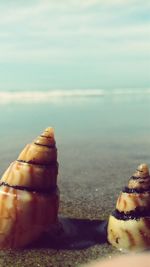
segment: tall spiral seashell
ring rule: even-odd
[[[57,185],[58,164],[57,161],[57,149],[55,143],[53,128],[47,128],[35,141],[30,144],[26,145],[16,161],[12,162],[1,178],[0,183],[0,248],[19,248],[27,245],[38,238],[45,231],[49,230],[51,226],[57,222],[57,218],[59,202],[59,195]]]
[[[147,249],[150,245],[150,178],[148,166],[145,164],[141,164],[133,175],[128,182],[128,186],[124,188],[119,197],[116,204],[116,208],[114,212],[110,215],[108,223],[108,241],[114,246],[120,249],[131,250],[142,250]]]

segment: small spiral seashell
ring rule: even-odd
[[[133,175],[128,182],[128,186],[123,189],[117,201],[115,211],[110,215],[108,223],[108,241],[114,246],[120,249],[134,250],[147,249],[150,245],[150,177],[148,167],[146,164],[141,164]]]
[[[52,224],[57,223],[57,217],[59,201],[59,195],[57,185],[58,164],[57,161],[57,151],[54,136],[54,130],[51,128],[47,128],[42,135],[38,137],[33,143],[27,145],[20,154],[17,160],[11,163],[10,165],[3,175],[0,182],[0,248],[20,248],[30,243],[38,238],[45,231],[49,230]]]

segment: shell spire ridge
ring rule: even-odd
[[[136,171],[133,176],[138,177],[144,177],[142,178],[149,176],[149,169],[147,164],[143,163],[139,165]]]
[[[116,205],[116,209],[112,213],[109,218],[108,225],[108,239],[111,244],[116,247],[120,249],[133,250],[142,250],[147,249],[150,245],[150,178],[148,165],[144,163],[139,165],[135,173],[131,177],[128,182],[128,185],[122,191],[119,196]]]
[[[54,128],[52,127],[47,127],[42,134],[42,135],[51,136],[49,137],[54,137]]]
[[[56,144],[54,136],[54,129],[51,127],[47,127],[44,132],[39,136],[30,144],[27,145],[23,150],[18,157],[19,162],[20,161],[23,161],[29,163],[41,164],[42,165],[52,164],[52,163],[57,161],[57,151]]]

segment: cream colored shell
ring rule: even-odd
[[[150,196],[149,192],[141,193],[130,193],[122,192],[119,197],[116,204],[116,209],[121,212],[128,213],[126,212],[130,212],[136,209],[137,208],[142,210],[148,208],[146,207],[150,206]]]
[[[54,193],[49,195],[44,195],[39,193],[33,192],[24,191],[12,188],[7,187],[2,185],[0,188],[0,248],[19,248],[24,246],[30,243],[38,238],[43,232],[48,230],[51,224],[53,224],[57,221],[58,199],[58,193]]]
[[[129,250],[140,250],[138,251],[148,248],[150,245],[150,217],[146,218],[141,218],[138,220],[131,220],[127,221],[121,220],[116,219],[114,216],[110,215],[108,226],[108,239],[111,244],[116,247],[120,249]]]
[[[50,166],[35,165],[24,162],[15,161],[10,165],[3,175],[0,182],[4,182],[12,186],[16,186],[16,185],[37,189],[47,189],[47,190],[57,185],[58,164],[57,163]]]
[[[132,250],[147,249],[150,245],[150,179],[148,167],[146,164],[141,164],[137,170],[134,174],[130,179],[127,186],[120,194],[117,201],[116,206],[116,211],[111,214],[109,218],[108,225],[108,240],[111,244],[120,249],[128,249]]]
[[[45,231],[49,230],[53,224],[56,224],[59,204],[59,195],[57,185],[58,164],[57,161],[57,149],[55,145],[54,132],[53,128],[47,128],[34,142],[26,146],[19,156],[17,160],[10,164],[10,165],[1,178],[0,191],[0,248],[19,248],[27,245],[37,239]]]

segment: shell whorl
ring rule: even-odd
[[[41,145],[49,147],[54,147],[55,145],[54,129],[50,127],[48,128],[46,128],[44,132],[39,136],[35,139],[34,143],[38,145]]]
[[[51,128],[47,128],[43,133],[42,135],[37,137],[31,144],[28,144],[20,154],[18,157],[19,162],[20,161],[23,161],[28,163],[39,164],[45,165],[50,164],[56,161],[57,161],[57,150],[55,144],[54,134],[54,130]]]
[[[136,171],[130,179],[128,184],[128,188],[133,189],[137,189],[141,190],[144,189],[146,189],[144,190],[149,189],[150,185],[150,179],[148,166],[146,164],[143,164],[139,165]]]
[[[110,243],[119,248],[136,249],[140,248],[144,248],[150,245],[150,178],[148,166],[146,164],[142,164],[138,166],[136,171],[133,175],[129,180],[128,185],[122,191],[117,199],[116,208],[110,216],[108,226],[108,239]]]
[[[135,173],[134,172],[133,177],[146,178],[149,176],[149,169],[147,165],[148,164],[142,163],[144,164],[140,164],[137,169]]]

